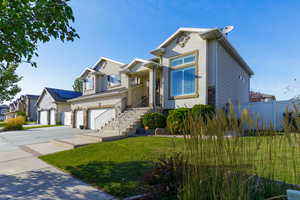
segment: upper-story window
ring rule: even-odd
[[[194,54],[190,54],[190,55],[178,57],[171,60],[170,65],[171,63],[170,75],[171,81],[171,85],[170,96],[173,97],[179,96],[192,95],[196,93],[196,64],[197,66],[196,59],[196,55]]]
[[[87,77],[85,80],[85,88],[86,90],[90,90],[93,89],[94,85],[94,82],[93,77]]]
[[[121,83],[121,79],[119,74],[115,74],[113,75],[109,75],[107,76],[108,80],[108,84],[110,87],[119,86]]]
[[[195,55],[193,54],[191,55],[189,55],[181,57],[174,59],[171,60],[171,66],[173,67],[185,64],[187,64],[195,62]]]

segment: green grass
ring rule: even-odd
[[[167,152],[171,152],[175,144],[181,146],[183,143],[183,139],[177,139],[157,137],[137,137],[116,141],[99,143],[71,150],[44,156],[41,157],[41,159],[70,173],[75,176],[98,187],[111,194],[119,197],[123,197],[143,193],[144,186],[142,182],[144,176],[154,165],[155,161]]]
[[[155,161],[167,153],[176,149],[183,147],[184,140],[180,138],[146,137],[137,137],[116,141],[99,143],[80,148],[44,156],[41,159],[72,174],[80,179],[92,184],[117,197],[125,197],[142,193],[145,186],[142,182],[144,176],[154,165]],[[267,137],[262,137],[261,150],[256,153],[258,174],[261,176],[266,176],[271,172],[265,170],[275,170],[275,175],[274,179],[285,181],[292,184],[300,184],[300,179],[296,180],[293,174],[293,160],[296,160],[297,166],[300,166],[299,158],[300,154],[292,155],[288,141],[282,136],[275,136],[274,149],[272,149],[276,155],[273,160],[267,161],[269,152],[266,147],[268,142]],[[255,137],[244,137],[243,140],[250,145],[250,149],[255,148]],[[282,144],[280,150],[278,148],[278,143]],[[208,142],[206,148],[211,147]],[[266,167],[266,164],[275,167]],[[300,168],[297,168],[299,175]]]
[[[5,123],[6,122],[0,122],[0,127],[4,127]]]
[[[23,130],[27,130],[32,129],[39,128],[54,127],[58,127],[63,125],[32,125],[34,126],[29,126],[23,127]]]

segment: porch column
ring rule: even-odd
[[[88,109],[84,109],[83,112],[83,123],[84,129],[88,129],[88,114],[89,110]]]
[[[154,108],[156,104],[155,105],[156,101],[155,103],[156,96],[155,98],[156,92],[156,78],[157,80],[156,73],[156,69],[154,66],[151,70],[150,68],[149,81],[149,106],[153,108]]]
[[[76,112],[77,111],[73,110],[71,112],[71,122],[72,128],[76,128],[75,118],[75,114]]]

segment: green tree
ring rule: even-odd
[[[16,84],[20,79],[15,73],[16,67],[21,63],[28,63],[36,68],[37,64],[33,60],[33,58],[38,56],[37,50],[38,44],[47,42],[51,39],[60,39],[62,42],[67,41],[73,41],[74,39],[79,37],[74,28],[70,24],[70,22],[74,22],[74,18],[72,9],[68,4],[69,0],[0,0],[0,66],[1,80],[0,101],[4,101],[10,99],[15,94],[20,91]]]
[[[80,79],[79,78],[75,79],[75,80],[72,87],[73,87],[73,90],[78,92],[82,92],[83,90],[83,81]]]
[[[20,77],[16,74],[16,70],[17,66],[15,65],[11,65],[6,68],[7,69],[1,70],[0,71],[0,103],[3,103],[3,101],[9,101],[13,99],[15,95],[21,91],[21,87],[20,89],[16,83],[20,81],[22,77]]]

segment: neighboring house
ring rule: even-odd
[[[243,103],[249,103],[249,98],[250,78],[254,73],[243,59],[230,43],[220,29],[184,28],[180,28],[172,35],[151,52],[156,57],[149,60],[140,59],[136,58],[127,64],[103,57],[98,60],[94,66],[85,69],[82,73],[80,77],[83,81],[83,96],[69,100],[71,106],[73,119],[72,123],[73,127],[78,127],[82,126],[86,128],[97,129],[101,129],[108,122],[117,119],[118,115],[126,109],[138,107],[148,107],[154,109],[173,109],[179,107],[191,107],[196,104],[209,104],[215,107],[220,108],[224,107],[229,101],[234,104]]]
[[[37,112],[36,103],[39,96],[35,95],[31,95],[27,94],[28,95],[23,95],[19,98],[10,104],[9,105],[9,110],[6,114],[5,112],[6,119],[16,117],[18,112],[23,112],[26,114],[28,122],[29,121],[36,121],[37,119]]]
[[[276,99],[277,98],[273,95],[262,93],[258,92],[254,92],[252,90],[250,93],[250,102],[264,102],[275,101]]]
[[[4,121],[5,119],[5,113],[9,111],[9,106],[5,105],[0,105],[0,121]]]
[[[37,102],[38,122],[39,124],[50,125],[62,124],[65,125],[71,125],[71,112],[70,103],[67,102],[67,100],[81,96],[82,94],[79,92],[72,91],[59,89],[49,88],[44,88],[44,89]]]

